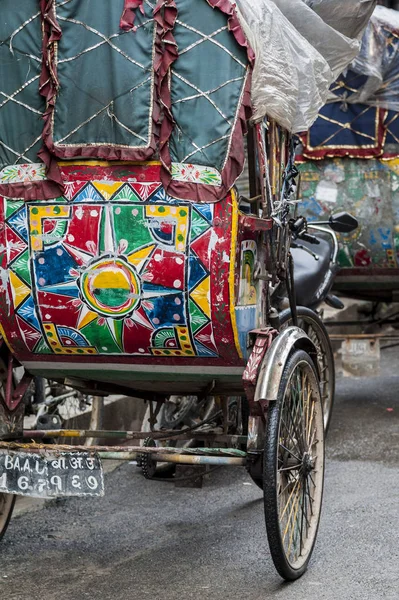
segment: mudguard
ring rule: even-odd
[[[314,344],[302,329],[294,326],[291,326],[278,335],[272,343],[264,358],[259,373],[255,393],[255,402],[264,401],[273,401],[277,400],[280,383],[285,366],[290,355],[293,350],[298,349],[306,351],[312,359],[318,372],[317,355],[317,351]]]

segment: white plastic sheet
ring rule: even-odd
[[[368,20],[375,4],[374,0],[337,0],[302,0],[312,9],[329,25],[349,38],[361,37],[364,30],[365,24]]]
[[[399,34],[399,12],[378,5],[373,14],[362,41],[361,52],[351,66],[352,70],[369,78],[357,94],[353,94],[348,100],[352,103],[362,103],[399,112],[399,46],[396,42]],[[388,43],[392,36],[392,44]]]
[[[252,98],[255,112],[255,120],[269,116],[291,131],[297,132],[307,130],[316,119],[318,112],[327,99],[330,85],[355,57],[360,49],[360,42],[355,38],[350,38],[326,23],[320,15],[311,8],[312,0],[236,0],[240,20],[247,37],[256,54],[253,78]],[[332,2],[339,3],[344,12],[348,2],[354,10],[353,4],[368,5],[369,10],[364,13],[364,27],[376,0],[314,0],[321,11],[323,2]],[[359,22],[354,30],[359,31]]]

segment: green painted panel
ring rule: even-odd
[[[104,319],[104,324],[100,327],[95,320],[83,328],[82,327],[82,332],[94,347],[95,346],[105,353],[114,354],[121,354],[121,349],[117,342],[114,335],[112,335],[110,327]]]
[[[200,235],[210,228],[210,225],[208,221],[200,215],[200,213],[193,209],[191,219],[191,241],[193,241]]]
[[[28,249],[21,253],[17,258],[12,264],[12,268],[15,273],[26,283],[30,286],[32,285],[31,275],[29,261],[29,251]]]
[[[7,200],[5,204],[5,215],[6,219],[7,219],[20,209],[24,204],[24,201],[19,201]]]
[[[113,224],[115,232],[116,239],[121,240],[127,240],[126,254],[140,247],[155,242],[148,227],[148,219],[145,218],[145,209],[141,206],[134,207],[130,206],[126,206],[122,205],[112,205]],[[106,228],[102,226],[102,234],[104,235]],[[101,243],[103,249],[105,243],[104,238]],[[103,213],[103,221],[106,217],[105,211]]]

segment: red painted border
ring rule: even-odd
[[[302,158],[309,160],[321,160],[327,158],[345,157],[365,159],[379,157],[383,156],[383,148],[385,135],[384,118],[385,110],[381,109],[378,111],[379,115],[379,122],[376,145],[371,148],[363,148],[354,146],[347,148],[330,148],[321,146],[313,148],[309,148],[309,131],[302,134],[300,136],[303,146]]]

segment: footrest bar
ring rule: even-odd
[[[238,444],[245,444],[247,440],[247,436],[231,435],[226,435],[220,431],[203,431],[199,429],[192,430],[188,432],[179,432],[175,430],[166,430],[153,432],[131,431],[93,430],[80,430],[58,429],[56,430],[24,430],[22,434],[22,438],[31,440],[40,439],[69,438],[126,439],[137,439],[135,440],[150,438],[155,440],[160,439],[169,439],[168,437],[175,439],[194,439],[207,440],[221,443]],[[15,434],[2,438],[3,441],[19,439]]]
[[[193,455],[178,454],[156,453],[151,456],[157,461],[177,464],[196,465],[232,466],[245,466],[247,462],[246,458],[219,456]],[[123,460],[125,461],[136,460],[140,453],[138,452],[98,452],[99,457],[104,460]]]
[[[57,452],[68,453],[82,452],[101,455],[111,453],[114,455],[120,455],[125,453],[129,453],[133,456],[148,454],[154,455],[155,459],[166,462],[164,459],[158,458],[158,455],[163,456],[183,455],[187,456],[191,455],[213,457],[223,457],[227,458],[232,457],[246,459],[247,453],[235,448],[187,448],[165,447],[133,446],[88,446],[48,444],[5,442],[0,442],[0,451],[11,451],[31,452],[39,454],[47,453],[56,454]]]

